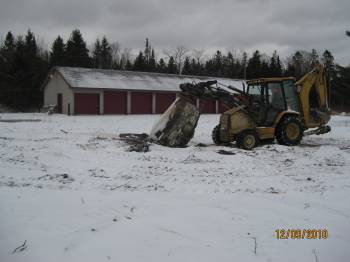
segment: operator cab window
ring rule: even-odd
[[[267,126],[271,126],[273,125],[276,118],[279,114],[281,112],[285,110],[285,102],[284,100],[282,86],[280,82],[269,82],[267,85],[267,94],[268,106],[266,114],[266,122]]]
[[[253,84],[248,86],[249,103],[251,107],[254,111],[260,111],[260,107],[261,105],[266,103],[264,95],[264,89],[262,85],[260,84]]]
[[[282,87],[280,82],[271,82],[269,83],[268,84],[268,101],[271,107],[275,109],[278,109],[285,110],[285,104],[282,91]]]
[[[258,107],[261,105],[259,104],[265,103],[264,93],[263,90],[263,86],[259,84],[248,85],[248,93],[249,97],[250,105],[254,107]]]
[[[252,116],[256,123],[260,124],[258,125],[263,125],[265,120],[266,112],[266,110],[265,87],[260,84],[254,84],[248,86],[249,104],[249,112],[250,110]]]
[[[249,95],[259,95],[260,97],[261,93],[261,87],[262,89],[261,85],[249,85],[248,92]]]
[[[294,81],[290,80],[286,80],[288,81],[283,81],[284,91],[287,105],[287,109],[299,112],[299,101],[296,93]]]

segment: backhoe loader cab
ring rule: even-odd
[[[266,127],[273,126],[278,115],[282,112],[289,111],[289,112],[298,113],[300,112],[299,105],[299,101],[296,93],[295,84],[295,78],[265,78],[263,79],[252,80],[247,82],[248,85],[247,90],[249,104],[248,105],[248,109],[257,125]]]
[[[330,127],[324,125],[330,120],[330,115],[327,103],[327,92],[325,84],[322,66],[317,66],[297,82],[294,77],[276,78],[264,78],[247,81],[248,84],[246,94],[248,98],[245,105],[234,107],[221,115],[219,125],[214,128],[212,135],[213,141],[217,144],[236,141],[238,147],[250,150],[257,145],[259,141],[270,141],[276,138],[279,144],[288,145],[295,145],[299,144],[303,136],[309,134],[322,134],[330,131]],[[308,132],[303,132],[307,129],[317,127],[319,129]]]

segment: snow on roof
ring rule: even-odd
[[[230,85],[240,89],[242,89],[243,80],[236,80],[225,78],[205,77],[197,76],[177,75],[156,73],[112,70],[82,68],[66,67],[55,67],[61,74],[72,88],[91,88],[114,89],[128,90],[171,91],[180,91],[179,84],[189,82],[196,82],[212,80],[216,80],[225,85]]]

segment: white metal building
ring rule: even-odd
[[[187,82],[195,82],[213,80],[215,79],[224,84],[241,88],[243,81],[224,78],[216,78],[192,76],[184,76],[167,74],[112,70],[65,67],[53,67],[43,85],[44,97],[44,105],[57,105],[57,110],[59,113],[70,114],[148,114],[163,113],[168,106],[175,100],[176,94],[180,91],[179,84]],[[201,109],[203,113],[217,113],[221,111],[221,105],[214,101],[198,101],[198,105]]]

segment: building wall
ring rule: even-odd
[[[62,78],[61,73],[55,72],[49,80],[46,85],[44,89],[44,106],[57,104],[57,94],[62,93],[62,114],[68,114],[68,105],[70,108],[70,114],[76,114],[74,111],[74,93],[99,94],[100,103],[99,106],[100,110],[99,114],[104,114],[104,91],[108,92],[113,90],[107,90],[96,88],[97,89],[87,88],[70,88],[66,81]],[[160,104],[169,102],[163,101],[164,99],[160,94],[173,94],[177,97],[179,93],[169,92],[155,91],[151,92],[147,91],[139,91],[123,90],[127,93],[126,100],[127,114],[135,113],[133,109],[139,105],[132,105],[133,99],[132,99],[136,94],[140,94],[144,93],[148,97],[150,94],[152,99],[151,110],[149,109],[145,110],[144,114],[157,113],[161,113],[157,108]],[[222,111],[218,103],[216,101],[214,109],[206,113],[218,113],[218,111]],[[197,104],[198,109],[200,104],[198,99]],[[115,89],[115,91],[123,91],[121,90]],[[136,112],[142,114],[141,110],[140,112]],[[142,104],[140,99],[139,103]]]
[[[61,75],[57,72],[55,72],[51,77],[44,88],[44,106],[52,105],[56,105],[57,103],[57,94],[61,93],[62,95],[62,113],[64,114],[68,114],[68,105],[70,105],[70,113],[73,114],[74,108],[74,98],[72,90],[64,80]]]

